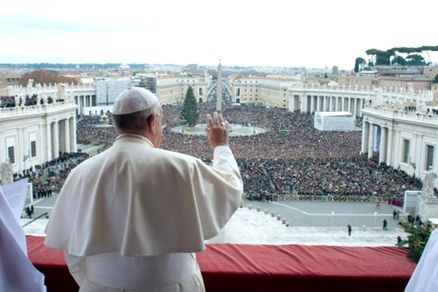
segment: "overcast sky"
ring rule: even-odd
[[[336,65],[343,69],[352,69],[357,56],[366,57],[365,50],[372,48],[384,50],[399,46],[438,45],[437,17],[438,1],[434,0],[367,0],[322,0],[283,1],[275,0],[256,1],[222,0],[178,0],[136,1],[132,0],[114,1],[79,0],[71,1],[37,0],[15,1],[0,4],[0,63],[54,62],[69,63],[161,63],[184,64],[194,63],[208,65],[217,64],[219,57],[224,65],[237,65],[329,67]]]

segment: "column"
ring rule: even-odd
[[[353,115],[356,120],[357,114],[357,100],[355,97],[353,100]]]
[[[348,98],[344,98],[344,105],[343,103],[344,107],[344,111],[348,111]]]
[[[368,158],[372,158],[373,154],[373,146],[374,130],[374,126],[371,122],[369,128],[368,151]]]
[[[69,124],[70,128],[70,151],[73,152],[77,152],[77,146],[76,127],[76,118],[75,116],[68,119],[70,120]]]
[[[386,152],[387,144],[386,140],[387,138],[387,128],[381,127],[380,148],[379,146],[379,163],[386,163],[386,156],[387,150]]]
[[[53,144],[52,153],[53,159],[58,158],[59,156],[59,130],[58,121],[55,121],[53,124],[52,140]]]
[[[52,159],[52,143],[51,126],[51,122],[46,121],[46,157],[46,161],[51,161]]]
[[[386,151],[387,149],[386,158],[386,164],[389,165],[387,166],[392,165],[392,154],[393,144],[392,146],[393,140],[393,132],[391,128],[387,128],[388,133],[387,136],[387,144]]]
[[[367,153],[368,149],[369,133],[369,123],[367,122],[363,122],[362,133],[361,153],[362,154],[363,154]]]
[[[289,107],[289,111],[293,112],[294,110],[295,112],[295,95],[293,95],[290,97],[291,101]]]
[[[26,162],[24,159],[27,154],[26,149],[26,137],[25,128],[19,128],[18,130],[17,128],[18,134],[17,141],[18,145],[14,145],[15,157],[15,164],[16,164],[18,168],[18,172],[21,172],[26,169]]]
[[[316,96],[317,100],[317,111],[321,111],[321,97],[320,96]]]
[[[64,143],[65,143],[64,147],[64,151],[67,153],[71,152],[70,147],[70,131],[69,120],[68,118],[64,120]]]
[[[394,132],[395,137],[395,141],[393,142],[395,146],[394,148],[393,161],[394,168],[398,168],[400,164],[401,160],[401,158],[402,152],[401,154],[402,148],[401,150],[402,146],[401,143],[402,143],[400,135],[400,130],[398,129],[394,129],[395,133]]]
[[[314,96],[311,96],[311,113],[315,112],[315,101],[316,101]]]

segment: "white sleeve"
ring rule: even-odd
[[[213,164],[213,168],[218,169],[224,172],[222,176],[229,183],[236,187],[240,188],[243,193],[243,185],[239,169],[237,163],[231,150],[228,146],[218,146],[214,148]]]
[[[197,212],[199,217],[204,237],[205,240],[216,236],[221,229],[231,217],[239,206],[242,200],[243,186],[237,163],[229,147],[227,146],[217,146],[214,150],[214,157],[212,167],[208,166],[199,160],[192,177],[192,187],[195,196]]]

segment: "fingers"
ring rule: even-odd
[[[207,114],[207,121],[208,127],[206,128],[211,128],[213,126],[213,122],[212,118],[210,114]]]
[[[214,112],[213,114],[213,118],[210,114],[207,114],[207,120],[208,128],[217,127],[225,127],[225,125],[227,122],[227,126],[228,124],[228,122],[224,120],[223,116],[222,115],[217,113],[218,112]],[[225,128],[228,128],[228,126],[227,127]]]
[[[219,114],[216,112],[214,112],[213,115],[213,124],[215,127],[219,127],[220,125]]]

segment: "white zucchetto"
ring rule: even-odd
[[[130,114],[136,112],[145,110],[148,111],[147,116],[152,115],[154,107],[159,101],[156,95],[149,91],[143,88],[136,87],[132,87],[125,90],[116,98],[114,102],[112,114],[119,115]]]

